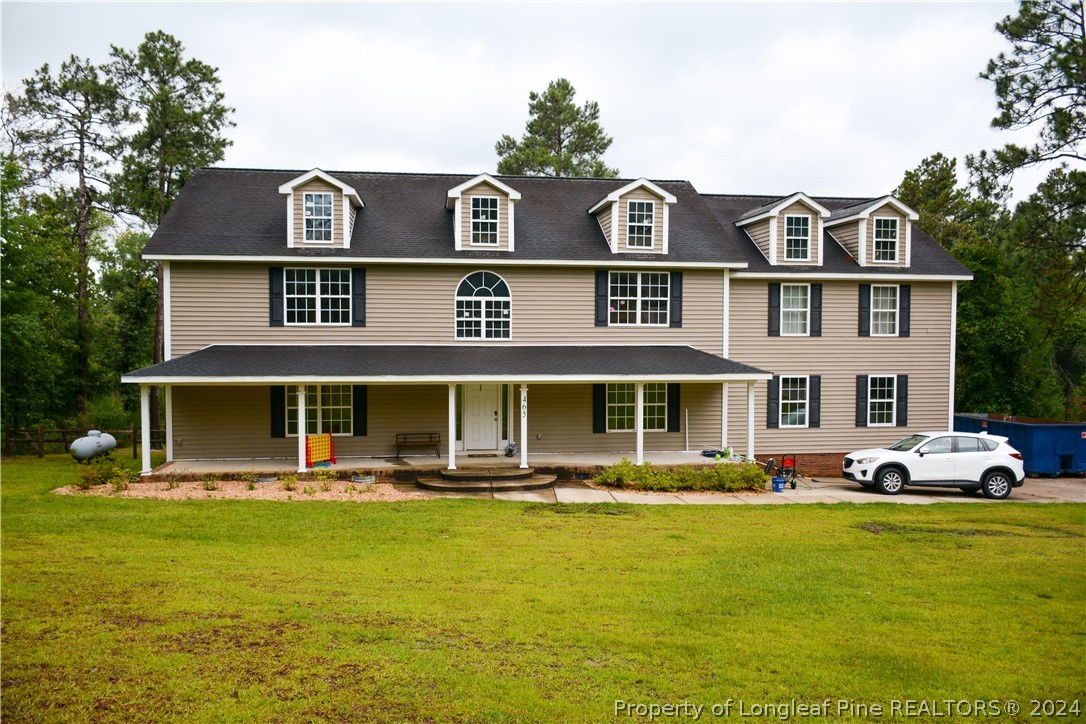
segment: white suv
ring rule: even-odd
[[[906,486],[957,487],[966,492],[981,490],[986,497],[996,499],[1008,498],[1013,487],[1022,486],[1025,477],[1023,455],[1008,445],[1005,437],[957,432],[927,432],[910,435],[887,448],[868,449],[849,454],[843,461],[843,476],[867,488],[873,487],[883,494],[897,494]]]

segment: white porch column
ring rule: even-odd
[[[726,383],[722,383],[721,427],[721,439],[720,450],[727,450],[728,444],[728,407],[729,385]]]
[[[528,410],[527,398],[528,388],[526,384],[520,384],[520,451],[521,455],[520,464],[520,469],[528,469],[528,464],[527,442],[528,440],[527,432]]]
[[[447,469],[452,470],[456,470],[455,457],[456,435],[456,384],[448,384],[448,391],[448,460]]]
[[[747,458],[753,460],[755,457],[755,383],[750,381],[747,385],[748,428],[747,433]]]
[[[298,413],[297,417],[298,447],[298,467],[297,472],[302,473],[307,472],[306,461],[306,393],[304,384],[297,385],[297,399]]]
[[[144,476],[150,475],[152,471],[151,460],[151,429],[152,423],[150,417],[150,389],[148,385],[140,385],[141,436],[141,475]]]
[[[165,443],[167,462],[172,462],[174,458],[173,414],[173,386],[168,384],[165,388],[165,434],[166,438]]]
[[[644,383],[639,382],[635,384],[636,392],[635,418],[636,460],[636,464],[641,465],[644,461],[644,424],[643,420],[644,406]]]

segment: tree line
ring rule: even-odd
[[[169,33],[149,32],[134,51],[112,46],[104,65],[73,55],[54,70],[44,64],[13,93],[5,94],[4,127],[8,141],[2,157],[3,248],[2,293],[0,412],[3,425],[19,427],[38,424],[123,427],[138,407],[137,391],[120,386],[120,374],[162,360],[163,334],[161,268],[141,259],[142,248],[193,169],[220,161],[230,142],[224,134],[233,124],[215,67],[185,56],[184,46]],[[152,392],[152,419],[160,419],[157,389]]]

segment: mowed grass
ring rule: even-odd
[[[231,501],[179,502],[51,495],[49,489],[75,481],[74,465],[59,457],[5,459],[2,470],[2,715],[5,721],[54,720],[596,721],[613,718],[616,700],[641,703],[820,702],[826,699],[888,704],[899,699],[1086,699],[1086,506],[1026,504],[714,506],[537,505],[485,500],[440,500],[386,504]]]

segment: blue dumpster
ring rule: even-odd
[[[1008,419],[1003,416],[978,414],[956,414],[954,427],[957,431],[977,433],[984,432],[1008,438],[1009,444],[1023,454],[1026,473],[1036,475],[1047,475],[1076,474],[1086,473],[1086,422],[1065,422],[1019,418]]]

